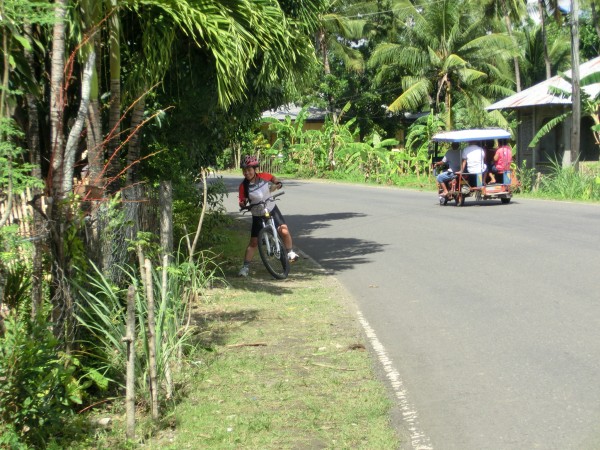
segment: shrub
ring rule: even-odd
[[[71,406],[75,403],[81,403],[81,391],[78,381],[72,376],[75,368],[67,356],[60,352],[55,339],[47,323],[41,318],[32,321],[20,318],[15,314],[10,314],[5,321],[5,334],[0,340],[0,428],[2,435],[0,442],[13,448],[17,440],[37,448],[45,446],[51,438],[60,435],[65,422],[72,414]]]

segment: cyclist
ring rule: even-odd
[[[269,201],[271,194],[271,186],[275,185],[276,189],[280,189],[282,185],[278,179],[269,173],[263,172],[258,172],[259,161],[254,157],[248,155],[243,158],[241,165],[244,179],[239,186],[239,204],[240,208],[245,207],[249,203],[251,207],[250,210],[253,216],[250,241],[246,249],[242,268],[239,270],[239,275],[244,277],[248,276],[250,263],[258,246],[258,234],[262,226],[262,222],[261,217],[263,213],[263,206],[258,206],[252,209],[252,205],[267,200],[266,207],[275,221],[278,232],[282,239],[290,262],[294,262],[298,260],[299,256],[292,250],[292,237],[281,213],[273,200]]]

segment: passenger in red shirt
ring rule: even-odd
[[[501,174],[505,171],[510,169],[510,165],[512,160],[512,150],[508,143],[506,139],[501,139],[498,141],[499,145],[494,155],[493,162],[490,169],[490,183],[496,183],[495,174]]]

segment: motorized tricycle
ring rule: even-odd
[[[438,191],[440,205],[446,205],[449,201],[454,200],[456,206],[464,206],[465,198],[473,196],[478,200],[500,199],[503,204],[508,204],[511,200],[516,182],[512,169],[495,174],[496,183],[487,183],[487,172],[479,173],[468,173],[460,171],[456,171],[452,180],[447,183],[448,195],[441,195],[442,189]],[[441,161],[443,157],[439,155],[441,143],[472,143],[479,142],[482,147],[484,142],[494,141],[498,139],[510,139],[510,132],[500,128],[493,128],[489,129],[472,129],[442,132],[435,134],[432,138],[432,162]]]

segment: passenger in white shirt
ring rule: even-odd
[[[466,167],[468,173],[475,174],[481,173],[485,173],[487,169],[487,165],[485,163],[485,154],[483,148],[474,142],[470,145],[464,148],[462,152],[462,171],[464,172]]]

